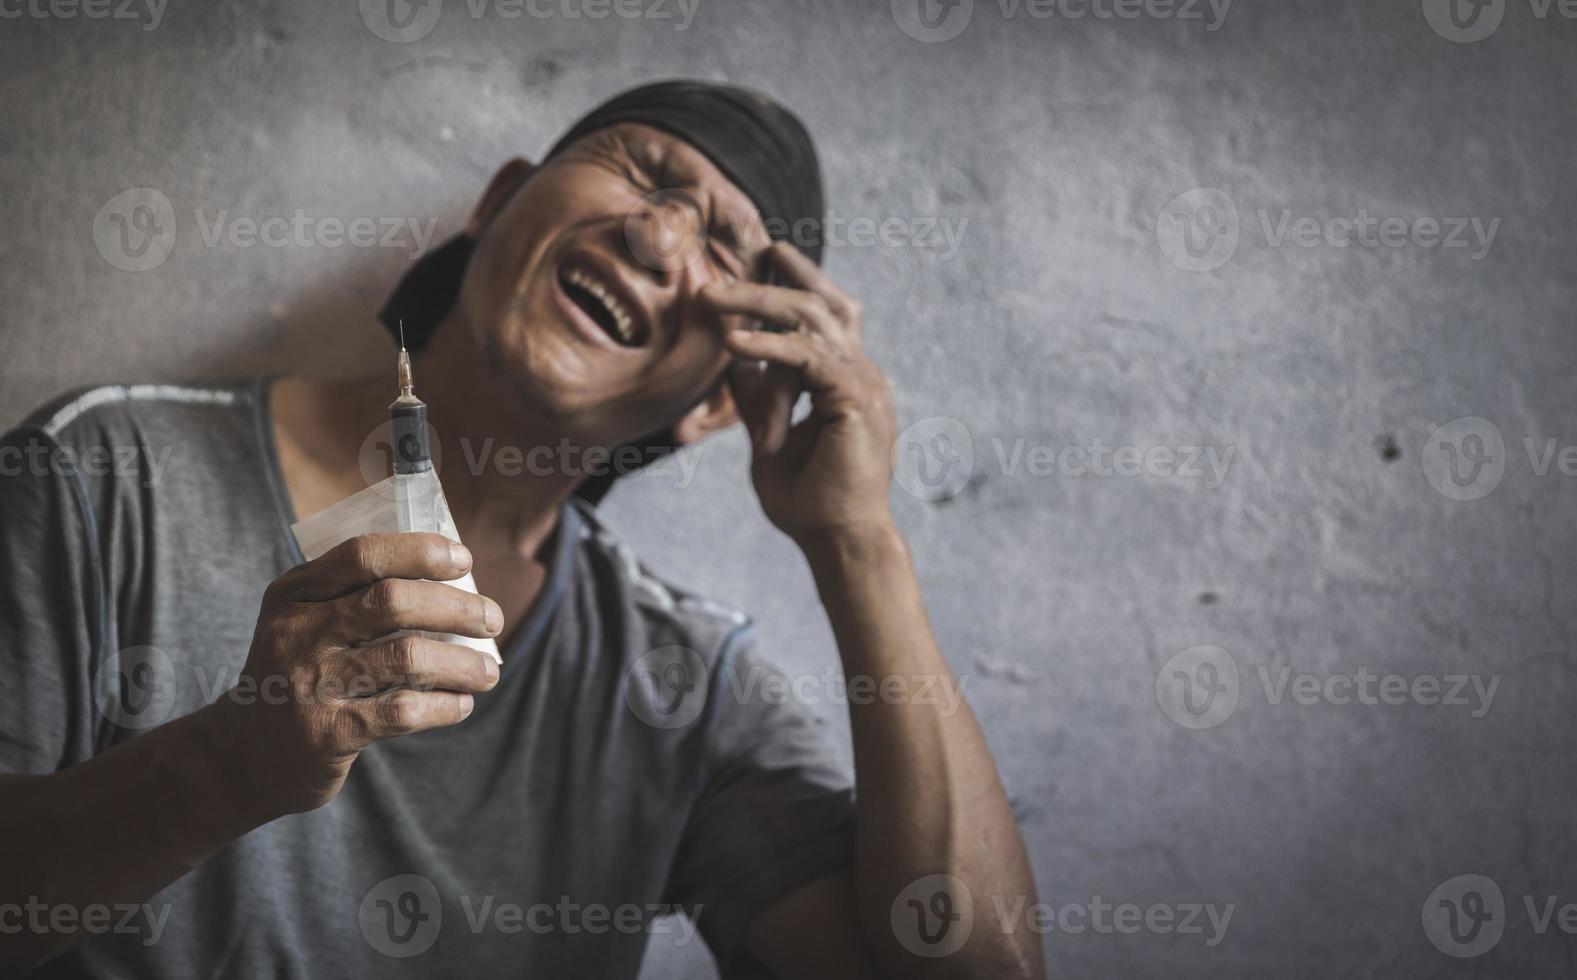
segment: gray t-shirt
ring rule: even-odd
[[[660,582],[605,530],[591,509],[575,503],[563,512],[546,582],[527,618],[504,644],[502,678],[459,726],[378,743],[362,753],[339,797],[322,809],[277,820],[243,837],[136,909],[113,908],[78,945],[39,968],[38,976],[296,977],[407,976],[634,977],[652,924],[694,935],[688,920],[656,917],[686,907],[727,976],[756,975],[742,942],[755,915],[793,889],[848,865],[852,847],[852,783],[807,710],[790,699],[765,697],[772,667],[755,652],[745,615]],[[264,586],[300,561],[268,422],[265,380],[209,387],[113,386],[74,393],[44,407],[0,443],[0,772],[56,772],[211,701],[234,683],[246,658]],[[48,920],[39,909],[13,912],[11,922]]]

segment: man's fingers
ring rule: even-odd
[[[467,647],[430,638],[412,635],[389,639],[370,646],[352,649],[345,654],[346,672],[368,693],[401,686],[424,691],[440,689],[461,692],[481,693],[491,689],[498,680],[498,665],[490,656]]]
[[[835,383],[833,364],[824,343],[812,335],[801,333],[780,334],[760,331],[734,330],[725,334],[725,346],[737,356],[754,360],[763,360],[798,372],[805,387],[814,392],[832,388]]]
[[[473,694],[447,691],[420,691],[401,688],[385,692],[375,697],[356,699],[346,704],[342,716],[344,729],[339,736],[342,751],[357,751],[378,740],[453,725],[465,719],[474,708]]]
[[[389,578],[375,582],[354,593],[342,596],[331,603],[332,641],[347,646],[356,646],[403,630],[418,630],[484,638],[496,636],[503,627],[502,611],[494,600],[439,582]]]
[[[363,534],[349,539],[318,558],[292,569],[273,583],[269,590],[279,598],[295,602],[326,601],[350,594],[382,579],[425,579],[447,581],[459,578],[471,569],[470,552],[457,542],[435,533]]]
[[[713,282],[699,293],[701,300],[720,314],[735,314],[758,319],[790,331],[815,332],[830,337],[842,336],[844,331],[827,300],[816,294],[800,289],[749,282]]]
[[[773,364],[753,362],[736,363],[729,376],[732,391],[756,452],[768,455],[776,454],[786,440],[792,419],[792,410],[802,388],[798,375],[792,370]]]
[[[834,283],[817,264],[797,248],[785,242],[779,242],[770,249],[769,259],[782,274],[788,284],[818,295],[828,304],[837,320],[858,336],[862,330],[861,309],[857,300]]]

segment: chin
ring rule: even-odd
[[[583,350],[567,340],[562,327],[522,317],[512,321],[488,338],[484,360],[514,394],[518,405],[529,417],[577,430],[606,402],[606,384],[598,379]]]

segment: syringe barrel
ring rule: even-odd
[[[428,438],[427,405],[413,399],[407,403],[403,398],[390,406],[390,421],[394,474],[407,475],[426,471],[432,468]]]

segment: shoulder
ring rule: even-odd
[[[226,410],[248,409],[254,404],[256,380],[201,385],[163,384],[159,383],[102,385],[72,389],[37,407],[12,432],[37,434],[62,445],[89,445],[121,433],[130,433],[151,422],[180,419],[200,422]]]
[[[613,602],[627,618],[626,633],[634,656],[671,644],[692,650],[710,665],[729,655],[749,637],[754,621],[745,611],[680,586],[657,574],[605,523],[591,505],[578,501],[571,505],[574,513],[573,531],[585,571],[599,582],[599,601]]]
[[[190,495],[179,492],[183,485],[218,485],[253,455],[255,381],[208,385],[139,384],[86,387],[68,391],[38,407],[0,438],[0,489],[7,507],[51,508],[59,514],[73,509],[89,534],[137,522],[162,487],[175,487],[174,497],[189,501]]]

